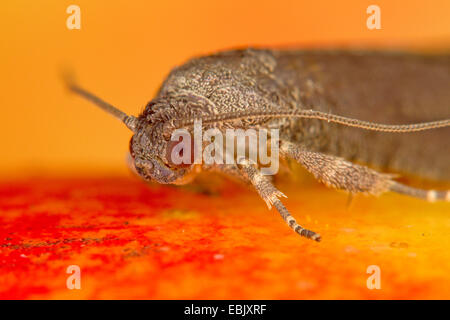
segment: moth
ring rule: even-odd
[[[255,129],[279,128],[279,138],[276,143],[281,158],[295,160],[327,186],[347,191],[351,194],[363,193],[377,195],[390,191],[430,201],[450,201],[450,191],[426,190],[403,184],[395,180],[396,175],[407,174],[433,180],[450,181],[450,56],[407,53],[325,50],[288,50],[245,49],[221,52],[193,59],[171,71],[154,98],[137,117],[128,115],[82,88],[73,81],[67,82],[70,90],[89,100],[124,123],[134,133],[130,142],[131,165],[143,179],[164,184],[187,184],[198,171],[215,171],[243,180],[253,186],[269,207],[274,206],[288,225],[299,235],[320,242],[320,235],[299,225],[280,200],[284,195],[273,184],[269,176],[261,174],[260,164],[242,159],[232,164],[174,164],[169,156],[177,143],[171,140],[171,134],[182,127],[192,133],[195,119],[201,119],[203,128],[214,128],[223,131],[228,128]]]

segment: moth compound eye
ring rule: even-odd
[[[133,148],[133,140],[134,136],[130,139],[129,146],[129,150],[130,154],[133,159],[135,158],[135,154]]]
[[[147,180],[150,180],[154,165],[151,161],[147,161],[142,159],[138,157],[134,159],[134,169],[136,173],[142,177]]]
[[[186,134],[187,135],[182,135],[178,137],[178,140],[172,140],[167,143],[166,152],[166,158],[170,166],[175,167],[187,167],[193,164],[194,158],[194,145],[190,135]]]

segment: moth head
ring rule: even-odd
[[[185,162],[181,163],[174,161],[171,155],[181,151],[184,141],[173,141],[165,136],[162,130],[167,119],[162,118],[156,121],[147,121],[145,113],[139,117],[135,117],[127,114],[97,97],[89,92],[79,87],[71,81],[67,83],[70,90],[78,94],[84,98],[92,102],[108,113],[122,121],[134,134],[131,139],[129,147],[131,158],[130,168],[147,181],[153,181],[164,184],[181,184],[189,182],[193,176],[188,174],[193,165]]]
[[[155,127],[147,123],[141,123],[130,140],[130,144],[129,148],[132,161],[132,169],[140,176],[146,180],[153,181],[164,184],[184,184],[190,181],[192,176],[191,173],[193,165],[193,161],[182,161],[187,152],[192,153],[191,142],[183,139],[179,139],[175,141],[166,139],[160,131],[155,130]],[[188,156],[191,160],[191,155]]]

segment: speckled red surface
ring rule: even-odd
[[[321,233],[324,241],[317,243],[300,238],[289,229],[274,210],[270,211],[252,190],[226,181],[206,179],[208,185],[194,185],[181,188],[145,184],[134,178],[126,176],[107,177],[89,177],[33,178],[5,181],[0,184],[0,299],[38,299],[104,299],[108,298],[165,299],[235,299],[396,298],[450,298],[449,253],[450,208],[448,203],[431,204],[394,195],[388,195],[377,198],[357,197],[349,210],[346,206],[347,196],[310,182],[295,182],[279,186],[288,196],[286,205],[303,225]],[[66,286],[68,265],[78,265],[81,270],[81,290],[69,290]],[[379,265],[381,272],[381,290],[369,290],[366,285],[368,265]]]

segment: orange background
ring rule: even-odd
[[[137,114],[153,96],[163,79],[172,68],[193,56],[228,48],[256,45],[263,46],[286,45],[313,46],[348,45],[396,47],[439,47],[450,43],[450,2],[446,0],[396,1],[389,0],[303,1],[210,1],[59,1],[1,1],[0,38],[0,76],[2,123],[1,128],[0,171],[3,175],[26,171],[30,173],[81,169],[126,171],[125,160],[130,133],[125,127],[89,104],[65,92],[59,77],[62,68],[72,68],[81,84],[129,113]],[[372,3],[381,7],[382,30],[367,30],[366,25],[366,9]],[[81,30],[67,30],[66,25],[66,8],[74,3],[81,7]]]
[[[233,47],[290,45],[308,46],[354,46],[449,49],[450,40],[450,0],[436,0],[258,1],[39,1],[1,1],[0,34],[0,102],[2,114],[0,162],[0,298],[172,298],[199,299],[216,298],[271,299],[358,298],[387,299],[450,298],[449,203],[434,204],[393,194],[384,195],[379,198],[357,196],[350,209],[346,208],[347,196],[292,173],[288,182],[277,183],[288,198],[284,203],[300,223],[323,235],[321,244],[302,239],[288,228],[275,210],[269,211],[254,191],[226,181],[204,177],[203,185],[190,185],[180,188],[153,184],[149,186],[128,176],[125,158],[131,133],[121,124],[83,100],[66,92],[58,75],[63,68],[73,69],[82,85],[128,113],[137,114],[152,97],[170,69],[193,56]],[[65,285],[67,265],[80,265],[82,272],[82,290],[68,290]],[[72,3],[81,7],[81,30],[67,30],[66,9]],[[382,290],[368,290],[366,269],[370,264],[381,267]],[[366,8],[372,4],[380,5],[382,30],[368,30]]]

